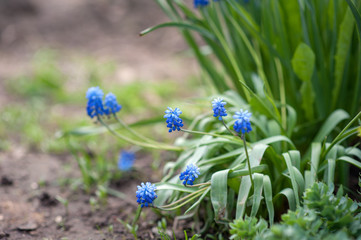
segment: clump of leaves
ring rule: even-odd
[[[267,229],[266,220],[247,217],[244,219],[235,220],[230,226],[231,239],[264,239],[269,240],[290,239],[294,240],[309,239],[313,240],[324,239],[361,239],[361,204],[354,201],[346,196],[343,196],[343,191],[341,187],[335,196],[333,193],[334,189],[334,185],[328,186],[323,183],[315,183],[311,188],[306,190],[303,198],[304,202],[303,207],[299,207],[296,211],[290,211],[282,216],[282,222]]]
[[[250,217],[246,216],[244,220],[241,219],[237,220],[230,224],[230,234],[232,234],[233,235],[229,238],[238,240],[243,239],[247,240],[249,239],[253,239],[257,236],[264,232],[268,227],[268,226],[267,222],[263,219],[256,220],[258,219],[254,217]]]

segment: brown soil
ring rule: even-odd
[[[63,166],[68,164],[74,169],[78,168],[70,156],[59,156],[37,153],[30,153],[20,150],[12,153],[4,153],[0,154],[1,164],[0,171],[1,175],[0,196],[0,239],[90,239],[94,240],[109,239],[133,239],[133,237],[119,220],[131,223],[137,207],[135,193],[137,184],[142,181],[155,181],[159,176],[145,175],[152,172],[150,168],[151,159],[145,156],[137,160],[134,168],[142,170],[141,174],[134,171],[113,186],[113,188],[127,195],[130,199],[121,199],[109,196],[106,204],[100,204],[95,208],[88,202],[92,196],[83,192],[79,189],[72,190],[59,184],[60,181],[76,177],[77,172],[71,171],[65,171]],[[158,235],[157,222],[160,218],[149,209],[143,209],[144,215],[139,222],[138,239],[156,239]],[[58,196],[69,201],[68,210],[57,200]],[[181,236],[182,229],[178,229],[177,234]]]
[[[173,29],[162,29],[144,37],[137,36],[140,31],[150,26],[167,21],[167,18],[153,0],[125,0],[117,1],[109,0],[97,1],[75,0],[0,0],[0,109],[15,98],[4,87],[4,81],[30,70],[32,57],[37,51],[43,48],[55,49],[60,55],[66,74],[71,77],[80,66],[74,65],[74,58],[85,56],[94,58],[100,61],[111,60],[117,62],[117,70],[113,81],[126,82],[142,79],[154,81],[165,79],[180,81],[194,71],[194,63],[184,58],[177,57],[179,52],[186,49],[179,33]],[[131,222],[136,209],[135,198],[136,184],[149,179],[159,182],[160,176],[154,176],[149,166],[152,160],[148,155],[136,162],[137,169],[142,169],[142,173],[122,180],[127,184],[118,184],[117,189],[130,197],[128,201],[109,196],[107,205],[102,205],[97,209],[93,209],[89,203],[91,196],[79,190],[75,191],[61,186],[59,182],[65,179],[79,177],[79,172],[74,160],[69,154],[53,155],[30,150],[21,146],[17,147],[12,146],[8,152],[0,152],[0,239],[133,239],[133,237],[117,219]],[[145,209],[145,219],[139,222],[139,239],[157,239],[156,221],[160,218],[149,209]],[[56,198],[58,196],[69,200],[68,212]],[[76,80],[68,82],[71,87],[80,84]],[[182,229],[178,229],[178,239],[182,239]],[[70,166],[70,171],[63,166]],[[113,230],[108,230],[111,225]]]

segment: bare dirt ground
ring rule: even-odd
[[[156,81],[169,78],[180,81],[194,72],[194,63],[188,59],[178,56],[186,47],[178,32],[173,29],[163,29],[144,37],[139,37],[137,33],[150,26],[164,22],[167,18],[153,0],[100,0],[96,1],[78,0],[30,0],[0,0],[0,109],[15,98],[4,87],[4,81],[31,69],[31,60],[36,52],[43,48],[55,49],[59,54],[69,77],[80,68],[72,60],[80,56],[92,57],[100,61],[111,60],[117,62],[117,69],[113,81],[126,82],[142,79]],[[95,211],[89,204],[89,195],[60,187],[59,180],[79,175],[74,159],[69,154],[55,155],[33,151],[20,146],[13,146],[9,151],[0,153],[0,239],[133,239],[132,236],[118,220],[130,221],[137,207],[135,201],[126,201],[109,197],[108,204]],[[146,170],[141,174],[136,174],[117,186],[118,190],[130,195],[135,195],[136,186],[141,181],[152,179],[158,181],[157,176],[153,176],[149,167],[151,160],[149,156],[143,156],[142,160],[136,162],[136,167]],[[156,239],[157,231],[154,227],[159,217],[147,209],[147,219],[140,222],[139,235],[140,239]],[[69,200],[69,211],[55,198],[57,195]],[[66,164],[72,166],[73,171],[63,171]],[[67,81],[70,86],[80,84],[75,81]],[[44,183],[39,187],[38,182]],[[108,229],[113,225],[113,230]]]

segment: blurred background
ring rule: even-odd
[[[131,111],[133,116],[141,114],[152,114],[149,109],[163,109],[169,104],[167,95],[190,96],[196,92],[194,85],[198,86],[197,80],[194,79],[195,63],[188,54],[186,46],[176,29],[161,29],[154,33],[139,38],[139,32],[148,27],[167,21],[167,18],[155,2],[147,0],[102,0],[94,1],[78,0],[50,1],[34,0],[0,0],[0,100],[1,122],[0,135],[2,139],[0,149],[8,149],[14,147],[14,142],[24,144],[45,151],[49,149],[49,141],[42,141],[44,137],[50,137],[49,133],[44,131],[44,126],[50,125],[51,130],[69,128],[68,124],[77,126],[86,120],[90,122],[85,116],[85,92],[91,86],[101,86],[105,92],[111,91],[117,95],[127,116]]]
[[[65,132],[83,126],[98,126],[86,114],[86,92],[89,87],[100,86],[105,94],[113,91],[123,108],[119,115],[127,124],[154,117],[162,117],[167,106],[173,106],[188,97],[198,97],[202,92],[199,81],[196,77],[197,67],[179,33],[176,29],[163,29],[139,38],[139,32],[149,27],[169,20],[153,0],[0,0],[0,238],[9,236],[13,239],[38,239],[45,236],[55,240],[65,236],[75,239],[82,239],[86,236],[94,237],[99,225],[121,227],[116,218],[110,218],[114,213],[125,221],[132,216],[136,203],[131,200],[108,199],[109,207],[96,216],[94,210],[98,208],[99,199],[107,198],[98,186],[108,185],[110,180],[130,196],[135,196],[135,190],[140,181],[159,181],[162,173],[152,174],[153,170],[159,169],[161,153],[142,152],[136,156],[135,168],[141,168],[144,172],[135,178],[131,174],[126,176],[127,181],[116,182],[120,175],[117,165],[120,150],[131,148],[128,144],[118,141],[109,134],[76,138],[66,141],[58,136]],[[162,121],[162,128],[146,126],[137,130],[149,136],[171,142],[177,135],[170,136]],[[89,172],[91,180],[85,184],[81,176],[78,163],[79,158],[99,170],[98,162],[107,163],[100,172]],[[64,222],[64,205],[70,208],[69,220]],[[88,186],[86,195],[81,195],[84,184]],[[150,232],[148,224],[142,228]]]

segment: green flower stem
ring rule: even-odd
[[[251,181],[252,186],[254,189],[254,183],[252,177],[252,171],[251,167],[248,153],[247,149],[247,145],[244,134],[240,135],[230,130],[226,124],[225,123],[223,119],[222,118],[222,122],[223,124],[229,132],[233,135],[237,137],[240,137],[243,141],[243,143],[245,150],[247,162],[249,174]]]
[[[180,147],[177,147],[165,145],[160,145],[158,144],[156,145],[148,143],[141,142],[127,137],[118,133],[111,128],[99,117],[98,116],[98,120],[103,126],[107,128],[109,132],[110,132],[115,136],[119,138],[132,144],[147,148],[156,149],[168,150],[175,151],[183,151],[184,149]]]
[[[247,146],[244,134],[243,134],[239,137],[243,140],[246,156],[247,162],[249,174],[251,182],[253,188],[254,190],[254,184],[252,176],[252,171],[251,167],[248,153],[247,148]]]
[[[232,137],[224,135],[209,133],[197,131],[189,130],[185,129],[181,129],[181,131],[188,133],[198,134],[203,135],[209,135],[214,137],[218,137],[226,139],[233,141],[235,140],[241,143],[243,142],[241,141],[240,141]]]
[[[222,120],[222,122],[224,126],[228,131],[229,132],[236,137],[238,137],[238,134],[232,131],[231,132],[231,128],[230,130],[229,128],[224,121],[223,117]]]
[[[159,208],[163,209],[164,208],[168,208],[178,204],[178,203],[182,202],[187,199],[194,196],[200,194],[198,193],[203,193],[206,188],[202,188],[194,192],[187,195],[188,196],[183,197],[180,199],[174,202],[167,205],[160,206]]]
[[[187,187],[196,187],[203,186],[207,186],[211,184],[210,182],[205,182],[207,183],[203,183],[192,185],[187,185]]]
[[[146,141],[150,143],[154,143],[157,144],[157,142],[138,133],[131,128],[120,119],[118,117],[116,114],[113,114],[114,117],[117,121],[119,123],[127,130],[135,136],[142,140]]]
[[[203,188],[193,193],[188,195],[184,198],[181,199],[184,199],[189,198],[189,199],[176,206],[169,208],[164,208],[164,206],[160,207],[157,207],[162,210],[166,210],[169,211],[174,210],[181,207],[198,197],[202,195],[208,188]],[[192,197],[189,196],[193,195],[192,196]],[[179,201],[178,199],[177,203]],[[193,194],[196,193],[198,194]]]
[[[132,232],[135,233],[135,230],[136,224],[140,216],[142,209],[141,205],[139,205],[137,209],[136,214],[133,220],[132,225]]]
[[[232,172],[231,171],[228,175],[228,178],[233,178],[242,176],[246,176],[249,175],[249,170],[237,170]],[[263,165],[265,164],[253,167],[252,168],[252,172],[255,173],[260,173],[266,171],[268,169],[267,165]]]

